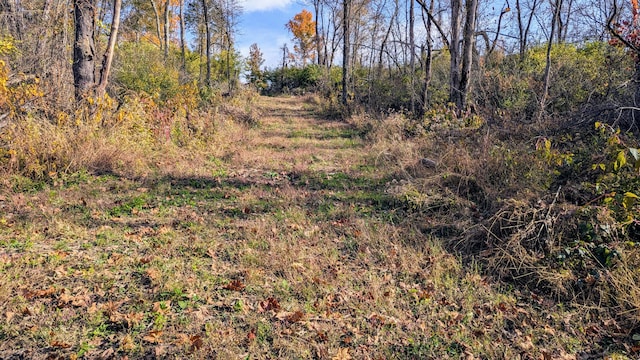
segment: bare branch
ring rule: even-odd
[[[613,0],[613,7],[612,12],[610,16],[607,21],[607,28],[613,37],[620,41],[627,47],[640,55],[640,48],[639,48],[620,35],[616,30],[613,25],[613,20],[618,16],[618,11],[617,0]]]
[[[445,43],[446,47],[450,48],[450,44],[447,38],[446,34],[443,30],[440,25],[435,18],[428,8],[424,0],[416,0],[416,1],[422,8],[429,18],[435,25],[442,38],[443,42]]]

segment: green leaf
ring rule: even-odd
[[[632,340],[636,341],[640,341],[640,334],[637,333],[633,334],[632,339]]]

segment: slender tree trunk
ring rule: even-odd
[[[561,44],[563,41],[563,37],[562,35],[564,30],[565,24],[563,20],[561,15],[562,13],[562,7],[564,2],[561,0],[555,2],[555,6],[557,6],[557,11],[554,12],[554,14],[557,13],[556,24],[556,40],[557,44]]]
[[[210,31],[209,12],[208,7],[207,0],[202,0],[202,4],[203,8],[204,16],[206,39],[206,50],[205,48],[206,56],[206,77],[205,82],[206,86],[211,87],[211,36]]]
[[[316,49],[316,61],[318,65],[324,65],[324,60],[322,54],[322,47],[320,39],[319,18],[320,7],[321,5],[320,0],[314,0],[313,3],[314,7],[315,25],[315,40],[314,38]]]
[[[551,27],[550,34],[547,45],[546,58],[546,62],[545,69],[543,77],[543,91],[540,98],[540,107],[538,117],[538,121],[541,120],[543,114],[545,110],[547,104],[547,100],[549,89],[550,74],[551,60],[551,53],[556,26],[560,12],[560,4],[562,0],[555,0],[555,4],[554,11],[551,23]]]
[[[170,21],[170,0],[166,0],[165,4],[164,15],[164,54],[165,62],[168,58],[169,54],[169,43]]]
[[[349,20],[350,4],[350,0],[343,0],[343,50],[342,73],[342,102],[345,107],[349,106],[348,105],[348,87],[349,81],[348,77],[349,73],[349,57],[350,43],[349,39],[350,35],[349,26],[350,18]]]
[[[230,39],[230,35],[228,31],[227,31],[225,35],[226,37],[226,74],[228,85],[229,94],[233,93],[233,85],[231,77],[231,62],[230,64],[231,59],[230,55],[232,47],[232,45]]]
[[[561,43],[565,43],[567,40],[568,33],[570,20],[571,20],[571,16],[573,13],[573,5],[574,1],[573,0],[569,0],[567,1],[566,2],[566,16],[564,22],[563,31],[559,33]]]
[[[468,94],[470,86],[471,72],[473,57],[473,52],[475,40],[475,31],[478,0],[466,0],[466,17],[464,31],[462,61],[462,68],[459,87],[460,91],[460,95],[456,104],[459,110],[465,109]]]
[[[182,65],[182,69],[186,74],[186,49],[185,30],[184,7],[184,1],[186,0],[180,0],[180,10],[179,8],[180,14],[179,13],[180,19],[180,37],[181,55]]]
[[[95,83],[95,46],[94,42],[95,4],[92,0],[74,0],[75,33],[74,52],[73,64],[72,66],[74,78],[75,94],[76,100],[81,100],[88,97]]]
[[[450,92],[449,101],[457,106],[462,102],[461,98],[460,79],[460,63],[461,59],[460,52],[460,38],[461,16],[461,0],[451,0],[451,29],[450,54]]]
[[[429,88],[432,76],[432,64],[433,54],[432,50],[433,46],[431,35],[432,18],[429,16],[426,21],[426,46],[423,45],[421,53],[424,60],[424,68],[425,75],[423,87],[422,98],[422,113],[419,115],[424,115],[428,107],[429,101]],[[434,7],[434,0],[431,0],[429,9],[430,13],[433,13]]]
[[[160,15],[159,14],[158,8],[154,0],[149,0],[152,7],[152,9],[154,13],[156,29],[156,35],[158,39],[160,49],[163,49],[163,43],[162,45],[163,39],[161,33]]]
[[[381,43],[380,47],[378,63],[378,78],[380,78],[382,74],[383,64],[383,57],[388,39],[391,33],[395,19],[399,10],[399,5],[397,0],[395,0],[394,4],[394,12],[389,21],[389,26],[386,31]]]
[[[523,16],[523,12],[520,0],[516,0],[516,6],[519,36],[519,50],[520,62],[524,62],[525,55],[528,45],[528,39],[530,30],[538,3],[538,0],[534,0],[531,7],[530,12],[525,23]]]
[[[103,58],[102,67],[100,74],[100,79],[95,93],[99,96],[104,95],[107,85],[113,59],[119,26],[120,22],[121,0],[114,0],[113,9],[113,16],[107,48]]]
[[[411,113],[415,115],[415,103],[416,99],[415,88],[415,35],[414,31],[415,21],[415,15],[414,0],[410,0],[409,19],[409,40],[410,62],[410,103]]]

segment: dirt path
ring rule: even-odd
[[[557,309],[535,310],[519,302],[513,294],[501,291],[473,271],[463,269],[458,260],[406,220],[411,214],[400,201],[385,193],[389,170],[376,168],[366,144],[348,124],[317,118],[312,105],[297,98],[263,98],[261,125],[236,135],[221,157],[205,155],[198,170],[143,180],[106,175],[74,174],[58,184],[3,195],[5,214],[0,217],[0,358],[188,358],[247,359],[276,358],[363,359],[486,358],[569,358],[583,347],[579,337],[561,329],[566,315]]]

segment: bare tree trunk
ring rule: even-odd
[[[461,59],[460,52],[460,39],[461,15],[461,0],[451,0],[451,27],[450,56],[450,92],[449,101],[457,106],[462,103],[461,97],[460,80],[460,63]]]
[[[230,61],[231,61],[230,55],[232,47],[230,36],[229,32],[227,30],[225,34],[226,40],[226,78],[227,78],[229,94],[231,95],[233,91],[233,82],[231,78],[231,65]]]
[[[149,0],[153,10],[155,18],[156,28],[156,32],[159,43],[159,46],[161,50],[163,48],[161,32],[160,17],[158,9],[156,4],[154,0]]]
[[[533,1],[528,18],[524,22],[523,16],[523,12],[520,0],[516,0],[516,7],[518,24],[519,46],[519,50],[520,62],[524,61],[525,53],[527,49],[528,45],[528,39],[531,26],[538,4],[538,0],[533,0]]]
[[[394,12],[389,21],[389,26],[386,31],[381,43],[380,47],[378,65],[378,78],[380,78],[382,73],[383,65],[383,57],[386,47],[387,42],[392,30],[395,19],[399,10],[399,5],[397,0],[395,0]]]
[[[349,29],[349,25],[350,0],[343,0],[343,50],[342,73],[342,103],[346,108],[348,105],[348,88],[349,80],[348,82],[349,59],[349,52],[350,48],[349,39],[350,34]]]
[[[468,94],[470,86],[471,70],[473,59],[473,52],[475,40],[475,31],[478,0],[466,0],[466,17],[464,29],[462,61],[462,70],[460,76],[460,82],[459,86],[460,94],[457,105],[459,110],[465,109]]]
[[[424,69],[425,75],[423,87],[422,98],[422,106],[420,115],[424,115],[427,109],[429,102],[429,88],[431,80],[432,74],[432,64],[433,54],[432,50],[433,46],[431,35],[432,18],[428,16],[425,26],[426,30],[426,47],[424,44],[422,47],[421,55],[424,59]],[[434,0],[431,0],[429,9],[430,13],[433,13],[434,7]],[[424,11],[423,14],[423,22],[424,20]]]
[[[555,0],[555,6],[553,15],[551,23],[551,29],[549,39],[547,45],[546,58],[546,62],[545,69],[543,77],[543,91],[541,95],[540,102],[540,107],[538,117],[540,121],[545,110],[547,104],[547,100],[549,89],[550,74],[551,60],[551,53],[556,26],[559,17],[560,11],[561,0]]]
[[[206,86],[211,87],[211,36],[210,31],[209,12],[208,7],[207,0],[202,0],[202,4],[203,8],[204,16],[206,39],[206,50],[205,48],[206,54],[206,77],[205,82]]]
[[[415,89],[415,34],[414,30],[415,22],[415,15],[414,0],[410,0],[409,19],[409,40],[410,62],[410,109],[412,114],[415,114],[415,102],[416,98]]]
[[[95,93],[99,96],[104,95],[107,85],[114,53],[120,21],[121,0],[114,0],[113,9],[113,18],[111,26],[109,39],[107,48],[103,58],[102,67],[100,74],[100,79]]]
[[[180,42],[181,50],[182,66],[182,70],[186,72],[186,49],[185,30],[184,7],[184,1],[186,0],[180,0],[180,15],[179,13],[180,19]]]
[[[317,58],[316,61],[318,65],[324,65],[324,59],[322,53],[322,49],[320,37],[319,20],[319,14],[321,5],[320,0],[314,0],[313,3],[315,15],[315,40],[314,38],[316,49],[316,54]]]
[[[558,1],[555,1],[555,3],[554,10],[555,8],[554,14],[556,14],[557,12],[556,19],[556,33],[555,35],[557,44],[561,44],[563,40],[562,39],[563,30],[565,26],[564,22],[561,15],[562,13],[562,7],[564,2],[562,0]],[[551,0],[548,2],[553,3],[551,2],[555,0]],[[552,33],[552,38],[554,35],[552,31]]]
[[[164,15],[164,54],[165,62],[168,58],[169,54],[169,41],[170,19],[170,0],[166,0],[165,4]]]
[[[94,41],[95,5],[92,0],[74,0],[75,34],[73,66],[72,66],[74,78],[75,94],[76,100],[81,100],[88,97],[95,83],[95,45]]]

